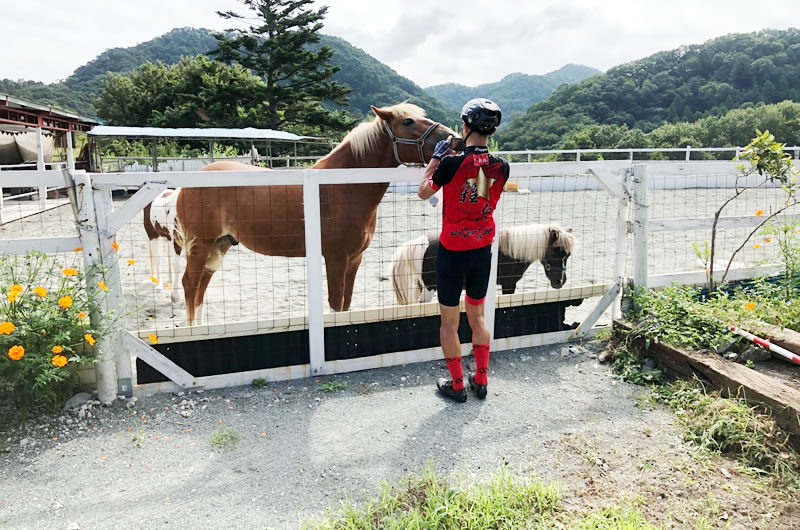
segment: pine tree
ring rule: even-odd
[[[224,19],[246,22],[258,21],[246,29],[231,29],[216,35],[218,48],[210,53],[227,62],[236,62],[263,79],[264,85],[261,90],[265,108],[265,119],[261,126],[274,129],[290,129],[296,131],[342,131],[351,128],[354,122],[343,112],[330,111],[322,104],[347,105],[350,88],[330,79],[339,69],[328,63],[334,52],[329,46],[321,46],[317,52],[313,49],[320,41],[318,33],[328,8],[311,9],[312,0],[241,0],[252,13],[248,16],[230,12],[217,12]]]

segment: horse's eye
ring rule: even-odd
[[[405,126],[409,126],[413,124],[415,120],[408,118],[403,121],[403,125]]]

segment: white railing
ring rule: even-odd
[[[527,162],[533,162],[535,157],[539,157],[547,155],[575,155],[575,161],[580,162],[582,154],[627,154],[629,160],[634,161],[634,154],[668,153],[684,153],[684,161],[691,161],[691,153],[718,153],[725,152],[737,155],[745,148],[741,147],[694,147],[687,145],[686,147],[674,148],[609,148],[587,149],[543,150],[502,150],[494,152],[501,156],[527,156]],[[800,159],[800,146],[785,147],[785,151],[793,153],[793,158]],[[643,157],[640,161],[647,161]]]

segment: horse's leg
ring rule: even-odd
[[[363,252],[362,252],[355,256],[348,261],[344,281],[344,302],[342,310],[347,311],[351,304],[354,285],[356,275],[363,257]]]
[[[148,251],[151,276],[158,279],[160,276],[162,260],[165,247],[163,238],[158,237],[149,241],[148,246]],[[161,289],[161,282],[156,286]]]
[[[342,311],[344,307],[344,296],[345,278],[347,266],[347,259],[345,255],[338,254],[336,255],[325,256],[325,261],[327,276],[329,304],[332,311]]]
[[[201,276],[197,291],[195,295],[195,311],[198,324],[203,324],[208,323],[208,318],[207,313],[204,321],[203,317],[203,307],[204,295],[214,273],[222,267],[223,259],[228,250],[233,246],[229,238],[222,238],[214,242],[206,261],[205,267]]]
[[[179,288],[179,284],[180,256],[169,248],[169,252],[170,280],[171,299],[173,303],[178,303],[180,300],[180,296],[178,292]]]
[[[192,245],[190,251],[186,253],[186,267],[182,281],[186,303],[187,325],[192,325],[195,320],[195,311],[198,303],[202,303],[205,290],[200,293],[200,286],[206,269],[206,265],[215,241],[197,239]]]

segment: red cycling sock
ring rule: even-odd
[[[462,365],[460,356],[452,358],[446,358],[446,363],[452,378],[452,386],[453,390],[458,391],[462,390],[464,387]]]
[[[486,385],[488,380],[488,368],[490,353],[490,345],[481,345],[473,344],[473,353],[476,364],[476,372],[474,378],[475,384]]]

